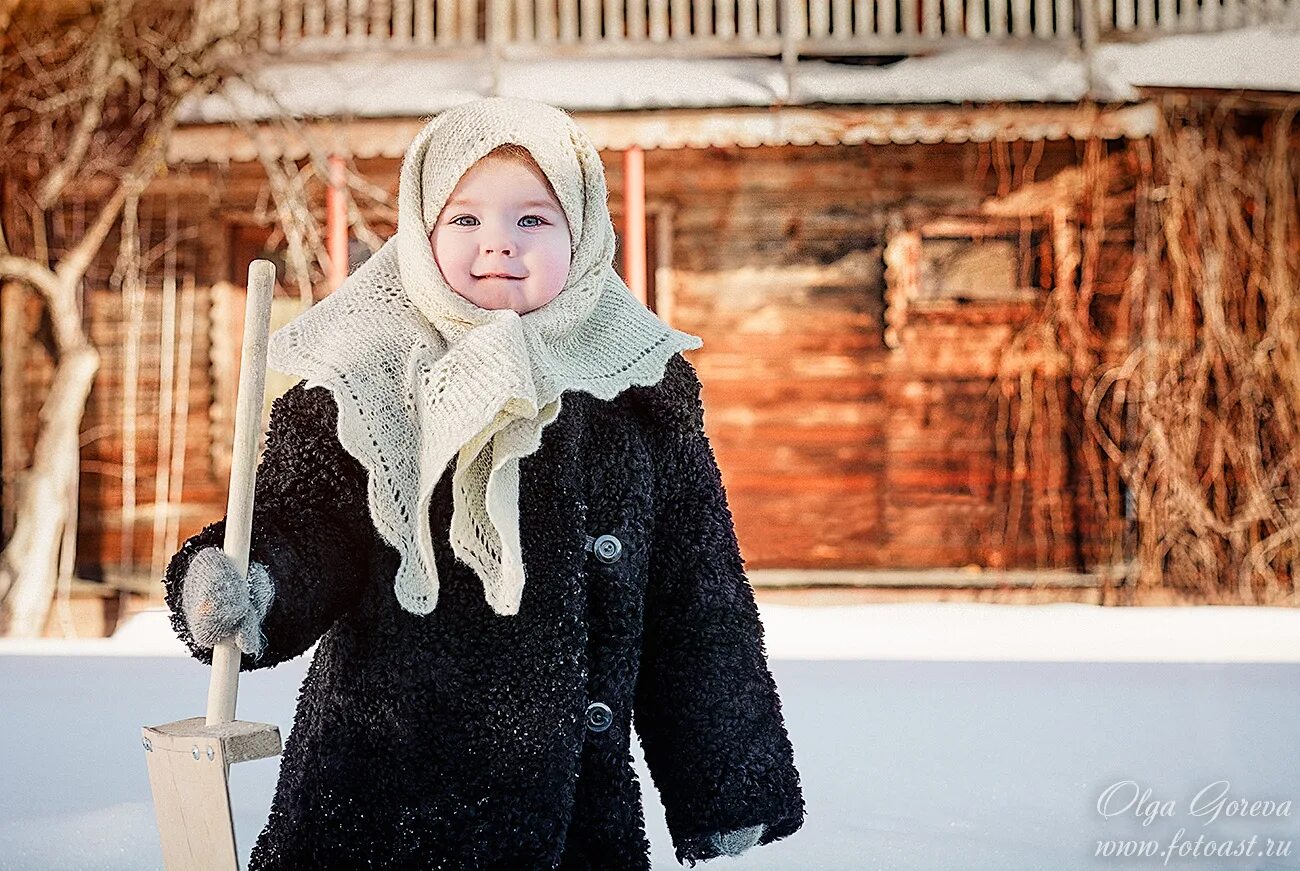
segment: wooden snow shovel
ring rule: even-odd
[[[281,738],[277,725],[234,720],[241,653],[232,637],[214,646],[206,715],[141,729],[166,871],[239,871],[229,793],[229,765],[281,754]],[[248,569],[258,439],[260,434],[266,369],[266,354],[275,268],[270,261],[257,260],[250,264],[237,402],[231,474],[223,549],[243,577]]]

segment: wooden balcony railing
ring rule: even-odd
[[[1181,32],[1204,32],[1228,30],[1281,19],[1300,6],[1296,0],[1094,0],[1100,29],[1103,34],[1150,36]]]
[[[1088,43],[1111,36],[1129,38],[1180,32],[1229,29],[1279,17],[1300,6],[1300,0],[207,0],[213,15],[256,30],[265,51],[278,54],[352,53],[361,50],[422,50],[442,55],[489,53],[494,57],[653,56],[721,57],[726,56],[873,55],[911,54],[944,44],[979,40]]]

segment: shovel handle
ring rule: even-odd
[[[264,402],[267,345],[275,274],[274,264],[266,260],[254,260],[249,267],[230,479],[223,549],[242,577],[246,578],[248,570],[257,456]],[[212,670],[207,701],[206,726],[230,723],[234,719],[241,659],[241,653],[233,637],[219,642],[213,649]]]

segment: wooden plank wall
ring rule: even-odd
[[[674,325],[704,338],[704,348],[689,353],[705,384],[706,425],[718,457],[747,563],[752,568],[912,567],[1033,564],[1032,542],[1005,554],[997,534],[993,490],[997,476],[994,436],[996,405],[990,393],[994,358],[1032,308],[996,301],[935,306],[911,317],[899,349],[884,343],[885,282],[882,255],[891,221],[971,213],[994,184],[982,171],[979,145],[920,145],[697,150],[646,154],[648,196],[674,203]],[[1074,143],[1060,143],[1034,157],[1039,180],[1076,161]],[[1067,539],[1044,557],[1049,565],[1071,565],[1075,546]],[[617,161],[610,163],[611,191],[621,189]],[[1055,466],[1068,476],[1071,465],[1062,454]]]
[[[113,271],[120,238],[114,232],[87,276],[82,297],[90,339],[102,356],[82,423],[76,576],[91,579],[153,572],[157,565],[154,538],[155,516],[173,510],[179,521],[163,534],[170,543],[195,531],[193,524],[210,512],[210,505],[224,505],[225,484],[213,479],[211,464],[209,349],[209,288],[198,280],[212,271],[201,243],[207,213],[206,197],[143,197],[140,206],[140,248],[145,266],[137,362],[134,455],[134,516],[125,518],[123,481],[127,454],[124,435],[126,349],[129,319],[121,287],[122,277]],[[24,292],[25,328],[37,338],[23,346],[18,452],[24,465],[29,462],[38,432],[40,412],[54,369],[47,342],[41,338],[49,329],[42,321],[43,307],[32,291]],[[172,472],[171,451],[160,457],[160,431],[166,423],[174,436],[184,430],[183,486],[178,506],[155,505],[160,460]],[[171,347],[163,349],[163,281],[168,240],[165,212],[169,200],[178,211],[175,257],[176,295]],[[175,389],[184,380],[177,361],[181,345],[181,318],[188,294],[193,310],[186,402],[182,402]],[[171,354],[173,393],[170,411],[159,401],[163,354]],[[187,405],[184,427],[177,425],[182,405]]]
[[[1026,538],[1008,552],[1000,545],[994,489],[1007,475],[995,462],[996,406],[990,393],[993,360],[1033,305],[994,300],[932,304],[909,313],[897,347],[886,345],[884,246],[897,227],[948,215],[971,215],[994,186],[984,145],[918,145],[650,151],[645,158],[651,212],[671,214],[672,323],[705,339],[704,348],[689,354],[705,382],[706,422],[724,477],[748,566],[810,568],[1073,565],[1088,548],[1066,539],[1043,554]],[[153,517],[161,299],[158,268],[146,286],[139,385],[135,534],[130,554],[122,553],[121,516],[123,306],[109,274],[101,273],[88,297],[94,340],[105,356],[85,420],[78,574],[96,578],[126,563],[139,573],[154,572]],[[178,533],[181,540],[223,514],[225,485],[213,462],[211,421],[212,387],[207,288],[220,279],[241,282],[230,263],[230,228],[253,213],[263,192],[257,170],[235,165],[171,184],[183,225],[198,228],[180,253],[180,271],[193,274],[200,296],[193,335],[183,501]],[[49,365],[37,343],[27,362],[24,418],[30,443]],[[1078,163],[1076,143],[1053,143],[1033,158],[1038,180]],[[1077,484],[1075,463],[1056,445],[1057,486],[1070,507]],[[395,191],[397,162],[369,160],[363,169],[376,184]],[[621,211],[621,154],[605,154],[613,211]],[[1071,508],[1066,513],[1071,536],[1092,536],[1087,518]],[[164,198],[141,209],[154,241]]]
[[[144,329],[141,339],[136,412],[138,432],[135,449],[135,511],[132,536],[123,538],[123,338],[126,326],[119,293],[103,288],[87,296],[92,319],[92,339],[101,351],[102,361],[88,405],[83,427],[81,517],[79,532],[79,563],[83,577],[96,577],[103,568],[139,570],[151,564],[155,512],[168,506],[155,506],[159,462],[170,467],[171,453],[161,457],[159,433],[164,423],[159,397],[162,290],[151,282],[146,288]],[[202,506],[224,503],[225,485],[213,479],[211,461],[209,348],[208,287],[180,287],[177,294],[193,293],[195,309],[186,414],[181,526],[188,530]],[[174,418],[181,404],[175,399],[167,423],[177,432]],[[180,340],[179,327],[172,353],[176,355]],[[122,548],[130,541],[129,559]]]

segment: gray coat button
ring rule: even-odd
[[[592,548],[593,552],[598,560],[606,564],[616,563],[621,557],[623,550],[623,545],[618,538],[610,534],[604,534],[595,539]]]
[[[587,728],[594,732],[602,732],[608,729],[612,722],[612,711],[610,707],[602,702],[593,702],[587,708]]]

